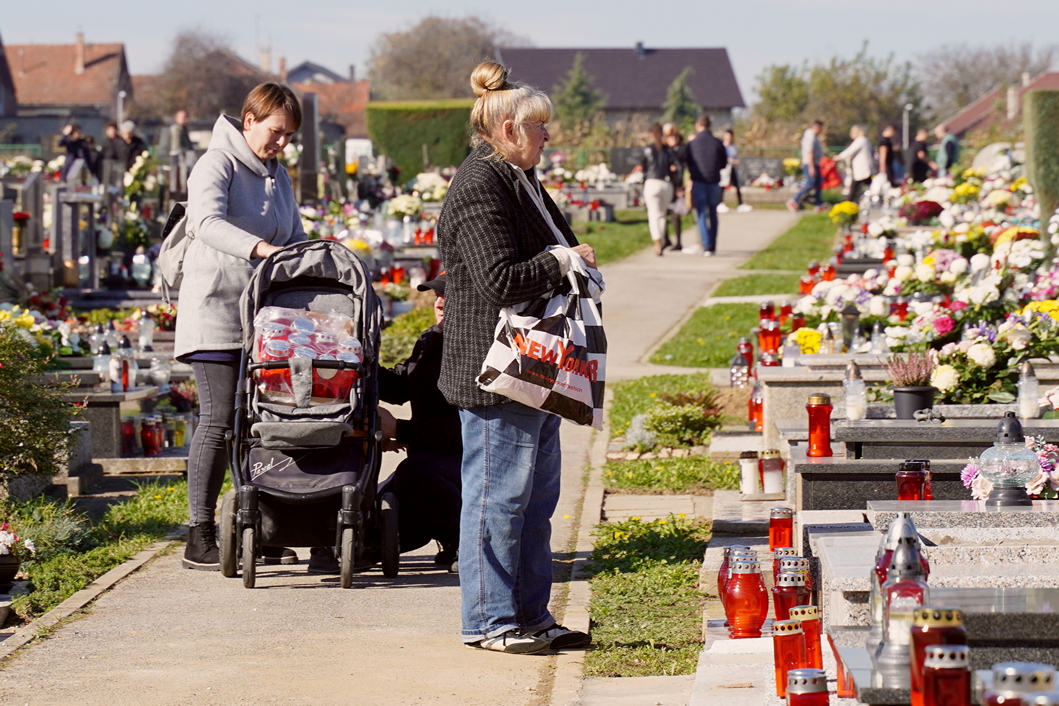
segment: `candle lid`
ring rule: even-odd
[[[831,399],[829,395],[824,393],[814,393],[809,395],[807,403],[811,405],[822,405],[831,404]]]
[[[933,607],[927,606],[913,610],[913,625],[919,627],[959,627],[963,625],[963,618],[962,611],[953,607]]]
[[[1046,693],[1039,693],[1025,696],[1027,697],[1020,700],[1028,706],[1059,706],[1059,692],[1048,692]]]
[[[1052,690],[1055,672],[1054,668],[1044,664],[1028,662],[1009,662],[993,665],[993,682],[992,691],[1000,693],[1022,693],[1045,692]]]
[[[773,632],[774,636],[783,636],[803,634],[801,623],[801,621],[795,620],[787,620],[783,621],[776,621],[773,625]]]
[[[846,369],[845,378],[847,380],[862,380],[863,378],[860,368],[854,360],[850,360],[847,365]]]
[[[787,572],[808,571],[809,567],[809,560],[796,555],[782,558],[779,561],[780,573]]]
[[[731,565],[731,574],[761,574],[758,561],[740,559]]]
[[[1022,363],[1020,367],[1020,375],[1023,377],[1035,377],[1035,371],[1031,363],[1027,360]]]
[[[924,668],[937,669],[969,669],[969,648],[965,645],[932,645],[927,647],[925,653]]]
[[[810,668],[788,670],[788,683],[786,692],[790,694],[826,693],[828,691],[826,674],[825,670]]]
[[[929,471],[931,466],[931,461],[928,459],[906,459],[906,462],[911,463],[918,463],[922,465],[923,470]]]
[[[783,572],[778,574],[776,581],[776,586],[785,586],[804,587],[806,583],[806,576],[804,573],[794,572]]]
[[[809,605],[803,605],[790,608],[789,613],[790,619],[802,621],[803,620],[808,620],[819,619],[819,610],[817,606]]]
[[[791,508],[783,507],[775,507],[771,508],[770,515],[771,519],[785,518],[789,518],[793,517],[794,512]]]
[[[745,545],[731,545],[723,548],[723,554],[726,558],[730,556],[738,550],[742,550],[753,551],[749,546]]]
[[[774,459],[781,458],[781,452],[777,449],[769,449],[761,452],[761,459]]]
[[[924,472],[923,466],[921,462],[916,460],[907,460],[899,464],[899,472],[904,473],[920,473]]]
[[[793,547],[778,547],[773,550],[774,558],[794,557],[798,556],[798,550]]]
[[[740,460],[751,459],[757,460],[759,456],[757,451],[744,451],[740,453]]]

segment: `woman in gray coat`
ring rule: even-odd
[[[253,89],[244,101],[240,119],[222,115],[217,119],[207,153],[197,162],[188,180],[188,227],[194,236],[185,255],[176,331],[175,354],[180,361],[191,363],[199,391],[200,419],[192,440],[188,461],[189,535],[183,563],[188,569],[219,570],[214,516],[218,497],[228,464],[224,434],[234,422],[234,400],[242,338],[238,299],[258,262],[285,246],[306,239],[289,175],[277,159],[301,124],[301,107],[290,87],[268,82]]]

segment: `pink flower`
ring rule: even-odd
[[[934,320],[933,325],[936,332],[940,335],[945,335],[951,332],[954,328],[954,322],[952,318],[948,316],[940,316]]]
[[[968,303],[961,301],[952,301],[949,307],[951,311],[958,311],[963,309],[967,307]]]

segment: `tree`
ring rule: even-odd
[[[429,16],[407,31],[381,34],[370,49],[368,72],[373,92],[385,99],[431,99],[473,97],[470,85],[470,75],[475,66],[482,61],[494,60],[499,47],[525,45],[525,40],[475,17],[449,18]]]
[[[871,132],[889,123],[900,124],[905,104],[911,104],[913,122],[917,119],[922,103],[918,82],[909,63],[897,63],[892,55],[884,59],[869,57],[866,44],[852,59],[834,57],[827,63],[810,66],[776,65],[768,67],[758,77],[759,102],[754,108],[758,127],[765,127],[762,131],[789,134],[817,118],[824,120],[831,143],[845,143],[850,126],[860,124]]]
[[[1034,77],[1051,69],[1059,57],[1059,48],[1055,45],[1047,45],[1036,49],[1028,42],[1017,46],[998,45],[991,47],[964,45],[946,45],[916,57],[915,67],[922,83],[924,96],[934,118],[940,121],[950,118],[973,101],[997,87],[1020,84],[1024,73]]]
[[[584,54],[579,52],[575,55],[573,64],[564,81],[553,89],[552,98],[561,130],[573,144],[579,143],[592,131],[607,97],[599,91],[592,88],[592,77],[584,67]]]
[[[214,118],[222,112],[232,115],[238,115],[244,99],[251,89],[269,77],[238,57],[224,37],[197,30],[183,31],[175,38],[172,51],[154,85],[151,97],[146,100],[138,99],[135,115],[140,117],[163,118],[182,108],[194,119]]]
[[[693,130],[694,122],[702,110],[695,100],[694,94],[688,85],[688,78],[692,71],[691,67],[687,67],[675,78],[668,88],[665,100],[662,106],[663,112],[663,121],[675,123],[683,134],[689,133]]]

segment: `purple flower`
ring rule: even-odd
[[[960,476],[964,487],[970,489],[975,479],[979,474],[979,467],[975,461],[970,461],[962,470]]]

